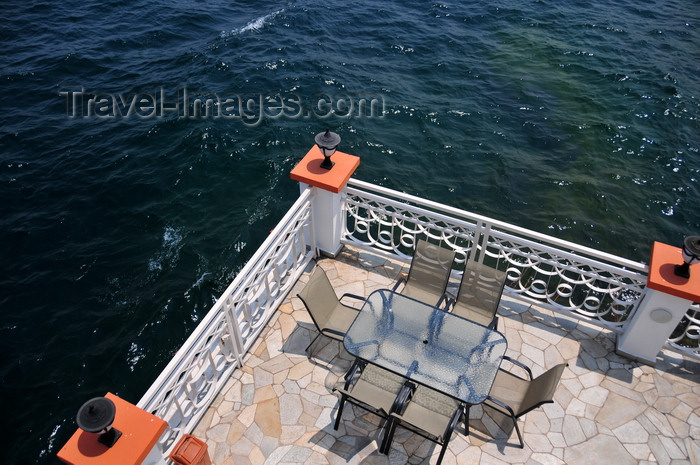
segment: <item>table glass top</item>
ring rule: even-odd
[[[488,394],[507,346],[506,338],[499,332],[389,290],[377,290],[370,295],[344,338],[344,347],[353,355],[468,403],[475,404],[482,402]]]

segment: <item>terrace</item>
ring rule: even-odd
[[[564,360],[569,363],[555,397],[555,403],[529,413],[520,422],[526,448],[520,449],[510,421],[493,410],[472,407],[469,437],[462,431],[451,439],[443,464],[474,463],[565,463],[571,465],[609,462],[613,456],[617,464],[635,463],[696,464],[700,458],[700,389],[698,364],[665,350],[654,368],[615,354],[615,334],[599,330],[598,326],[506,297],[499,308],[499,328],[509,342],[507,354],[531,366],[535,375]],[[192,433],[207,442],[212,463],[221,465],[270,464],[329,464],[352,463],[379,464],[434,463],[441,447],[417,435],[399,428],[389,456],[378,453],[379,418],[356,407],[346,407],[339,431],[332,430],[339,398],[331,390],[340,383],[352,360],[338,342],[322,337],[312,348],[311,358],[303,350],[317,333],[309,316],[296,295],[308,277],[308,273],[301,277],[243,361],[243,366],[231,376]],[[339,295],[345,292],[367,295],[377,289],[390,287],[407,268],[403,263],[347,246],[335,259],[321,258],[318,263],[327,273]]]
[[[552,403],[526,414],[520,421],[526,448],[520,449],[509,419],[476,406],[470,410],[471,435],[453,435],[443,463],[610,463],[700,463],[700,347],[700,308],[696,298],[700,274],[680,284],[667,283],[656,289],[656,265],[649,266],[350,178],[360,159],[346,154],[334,154],[336,165],[331,171],[318,170],[322,155],[313,148],[291,174],[302,184],[300,197],[234,280],[137,405],[167,422],[167,428],[151,455],[166,458],[182,435],[190,433],[207,442],[209,454],[216,465],[243,464],[434,463],[440,446],[399,428],[388,456],[378,453],[379,418],[348,405],[338,432],[332,429],[338,401],[332,390],[352,362],[340,343],[322,337],[312,348],[311,358],[303,350],[317,332],[297,295],[315,265],[325,268],[338,295],[349,292],[366,296],[376,289],[391,287],[408,269],[413,244],[419,236],[455,250],[457,257],[451,280],[452,290],[470,260],[506,271],[508,277],[499,309],[499,328],[509,342],[507,354],[531,367],[535,376],[562,361],[569,363]],[[676,260],[681,251],[662,244],[657,248]]]

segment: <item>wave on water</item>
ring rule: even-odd
[[[158,253],[156,257],[150,260],[148,265],[149,271],[162,271],[164,263],[172,265],[178,258],[179,251],[183,237],[182,228],[174,228],[168,225],[164,231],[162,241],[162,250]]]
[[[281,9],[268,14],[257,18],[249,22],[245,25],[241,27],[233,29],[229,31],[221,31],[221,37],[224,38],[241,34],[250,31],[259,31],[275,17],[284,11],[284,9]]]

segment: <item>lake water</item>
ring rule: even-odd
[[[684,236],[700,233],[699,191],[700,165],[700,8],[697,1],[448,1],[329,2],[295,1],[67,1],[6,0],[1,31],[0,162],[1,281],[0,372],[4,464],[56,464],[56,453],[75,430],[75,414],[83,401],[110,391],[136,404],[190,332],[299,194],[288,173],[313,144],[314,135],[328,127],[342,136],[340,150],[362,157],[355,177],[644,262],[654,240],[680,245]],[[374,110],[362,105],[375,99]]]

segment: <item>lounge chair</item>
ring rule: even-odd
[[[338,298],[326,274],[322,268],[317,266],[304,288],[297,295],[302,301],[310,315],[319,333],[305,349],[306,353],[316,340],[322,335],[341,341],[343,340],[345,334],[359,312],[356,308],[340,303],[343,298],[348,297],[364,301],[364,297],[353,294],[347,293]]]
[[[450,312],[496,330],[498,321],[497,312],[506,278],[506,273],[483,264],[469,262],[464,270],[456,300],[448,302],[453,307]]]
[[[399,293],[431,305],[440,305],[445,297],[445,292],[449,279],[455,255],[455,250],[447,249],[421,239],[417,242],[407,278],[401,278],[394,286],[392,290],[396,291],[403,283],[404,285]]]
[[[502,368],[498,372],[489,395],[483,405],[499,411],[512,419],[520,442],[520,447],[525,448],[521,433],[517,424],[517,419],[530,411],[547,403],[553,403],[553,397],[564,370],[568,364],[564,363],[555,366],[534,379],[530,368],[518,361],[506,356],[504,359],[523,369],[528,374],[528,379],[520,377]]]
[[[401,426],[414,432],[442,446],[436,465],[441,463],[453,432],[463,418],[466,410],[464,404],[457,400],[425,386],[418,386],[403,410],[392,413],[391,417],[395,420],[389,423],[389,430],[382,445],[382,449],[385,454],[389,453],[394,433],[397,426]]]

